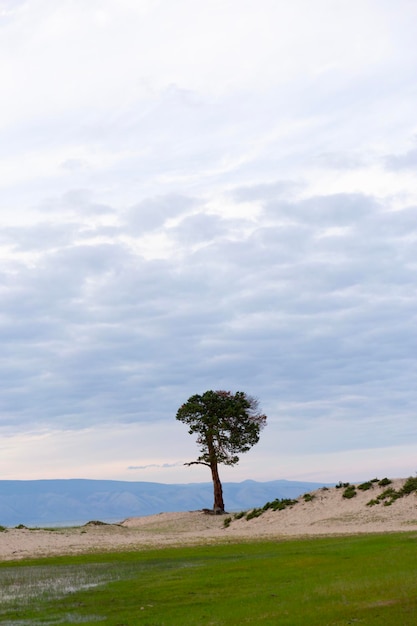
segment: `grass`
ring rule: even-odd
[[[105,624],[111,626],[184,626],[231,626],[239,624],[333,626],[352,624],[414,626],[417,612],[417,534],[410,533],[371,535],[270,542],[237,543],[97,555],[86,555],[0,563],[0,623],[9,626],[52,626],[56,624]]]

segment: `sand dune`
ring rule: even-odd
[[[125,549],[132,550],[173,545],[189,545],[213,542],[266,539],[280,540],[293,536],[330,535],[417,530],[417,498],[415,492],[396,500],[388,507],[383,500],[373,506],[366,505],[371,500],[375,500],[388,488],[374,484],[372,488],[366,491],[357,490],[355,497],[348,499],[343,497],[343,488],[320,489],[312,493],[312,501],[306,501],[301,496],[296,504],[281,511],[267,511],[259,517],[248,521],[244,518],[236,519],[230,513],[231,521],[227,529],[224,524],[225,516],[208,515],[201,511],[166,513],[144,517],[129,518],[117,524],[106,525],[91,523],[81,527],[52,530],[19,528],[9,529],[0,533],[0,559],[7,560],[36,556]],[[395,479],[389,487],[398,491],[405,483],[405,479]]]

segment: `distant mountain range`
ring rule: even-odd
[[[166,512],[197,510],[204,508],[211,508],[213,499],[213,483],[167,484],[148,482],[134,482],[80,479],[56,480],[10,481],[6,480],[0,481],[0,525],[11,527],[21,524],[29,526],[47,526],[78,525],[94,520],[109,522],[121,521],[127,517],[143,516]],[[323,483],[280,480],[265,482],[247,480],[239,483],[223,483],[225,505],[228,511],[233,512],[245,510],[262,505],[277,498],[294,498],[325,485]]]

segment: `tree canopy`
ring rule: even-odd
[[[258,400],[240,391],[233,394],[229,391],[214,391],[210,390],[201,395],[193,395],[177,410],[176,419],[186,424],[189,428],[189,435],[197,434],[197,441],[200,453],[196,460],[186,465],[201,464],[208,466],[211,470],[214,489],[214,510],[219,513],[224,511],[222,487],[218,471],[218,463],[232,466],[238,463],[240,454],[246,452],[259,441],[260,432],[266,423],[266,415],[260,413]]]

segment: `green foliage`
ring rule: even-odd
[[[350,499],[356,496],[357,494],[355,485],[352,485],[348,484],[343,493],[343,498]]]
[[[305,493],[303,496],[304,501],[307,502],[311,502],[315,499],[315,495],[310,493]]]
[[[254,508],[246,514],[246,520],[250,520],[258,517],[261,516],[264,511],[262,508]]]
[[[279,499],[278,498],[273,501],[264,505],[264,510],[268,510],[269,509],[275,511],[283,510],[286,508],[294,505],[297,504],[297,500],[295,500],[287,498]]]
[[[373,484],[372,481],[368,481],[358,485],[357,489],[358,488],[360,490],[365,491],[370,489],[373,488]]]
[[[383,501],[384,506],[390,506],[398,499],[417,491],[417,477],[411,477],[407,479],[402,488],[397,491],[393,487],[389,487],[376,497],[378,498],[372,500],[367,503],[368,506],[373,506]],[[392,483],[392,481],[386,478],[382,480],[377,483],[382,486],[388,485]]]
[[[378,483],[379,486],[387,486],[391,484],[392,482],[391,480],[385,477],[386,478],[381,479]]]
[[[250,520],[257,517],[261,516],[265,512],[269,510],[275,511],[279,511],[283,510],[288,507],[295,505],[299,501],[286,498],[278,499],[278,498],[271,502],[267,502],[263,507],[259,508],[255,508],[248,512],[245,516],[247,520]],[[238,519],[236,515],[234,519]]]
[[[228,391],[214,391],[210,390],[201,395],[196,394],[178,409],[176,419],[186,424],[189,428],[189,434],[197,434],[197,443],[200,447],[200,455],[195,462],[210,465],[214,462],[228,465],[235,465],[239,460],[238,454],[246,452],[259,441],[260,432],[266,423],[266,416],[259,412],[257,400],[239,391],[234,394]]]
[[[89,624],[163,626],[200,626],[205,623],[220,626],[273,626],[313,626],[355,624],[374,626],[389,624],[414,626],[417,612],[417,580],[415,574],[417,546],[413,533],[405,533],[265,542],[230,543],[214,545],[63,557],[0,563],[0,623],[39,626],[49,624]]]
[[[409,494],[417,491],[417,477],[409,477],[404,484],[400,491],[401,491],[402,494],[407,495]]]
[[[0,525],[0,532],[5,532],[7,529],[7,527]]]
[[[339,483],[335,485],[337,489],[343,488],[347,488],[351,485],[350,484],[349,482],[345,482],[339,481]]]
[[[232,519],[231,517],[228,517],[224,518],[223,524],[225,528],[228,528],[230,526]]]
[[[242,511],[234,514],[234,519],[238,520],[246,516],[247,512],[246,511]]]
[[[214,511],[224,511],[224,506],[222,488],[218,470],[218,463],[232,466],[238,463],[240,454],[246,452],[259,441],[260,432],[266,423],[266,415],[259,412],[259,406],[257,400],[239,391],[233,394],[229,391],[214,391],[210,390],[201,395],[196,394],[178,409],[176,419],[186,424],[191,435],[196,434],[200,453],[196,460],[185,465],[202,464],[210,468],[213,482],[214,494]]]
[[[378,499],[382,500],[386,498],[391,497],[397,493],[395,489],[391,487],[390,487],[386,489],[378,496]]]

